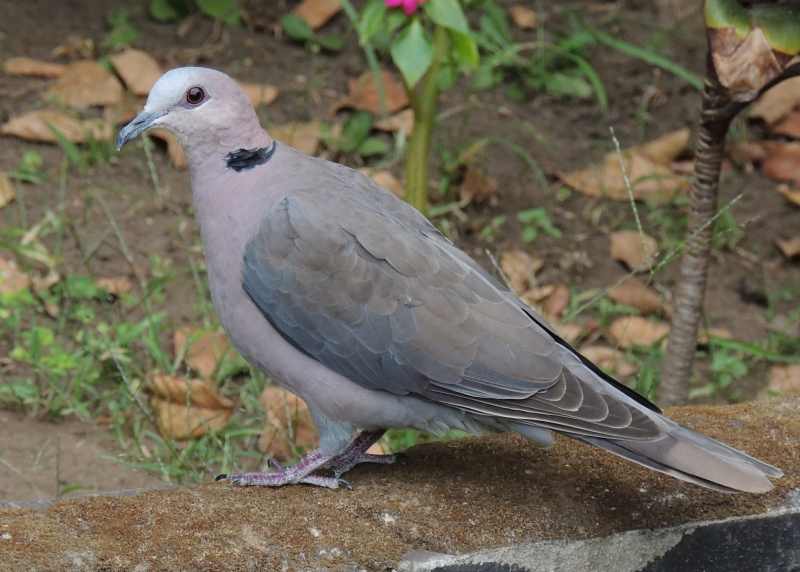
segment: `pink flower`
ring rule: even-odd
[[[385,4],[387,7],[394,8],[402,7],[406,15],[410,15],[414,13],[420,5],[424,3],[425,0],[385,0]]]

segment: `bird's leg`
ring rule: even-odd
[[[234,484],[242,486],[269,486],[276,487],[285,485],[302,483],[334,489],[344,486],[349,488],[349,483],[337,477],[327,477],[312,475],[315,470],[319,469],[337,457],[327,454],[318,449],[307,454],[294,465],[287,467],[283,467],[272,473],[257,472],[218,476],[216,480],[227,480]]]
[[[379,455],[365,453],[369,448],[382,437],[386,430],[377,430],[373,431],[363,431],[356,436],[353,440],[342,452],[335,456],[326,463],[324,468],[331,470],[336,478],[338,478],[345,473],[357,465],[363,463],[391,464],[396,461],[396,455]]]

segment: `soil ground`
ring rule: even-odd
[[[596,48],[589,56],[609,95],[609,110],[604,115],[594,102],[537,95],[521,103],[511,99],[500,89],[474,93],[457,88],[444,95],[440,108],[446,116],[436,134],[435,153],[487,135],[518,144],[534,157],[549,178],[543,186],[522,159],[503,146],[490,146],[480,165],[499,185],[497,205],[468,208],[469,222],[457,224],[460,244],[484,261],[487,245],[476,238],[479,230],[496,215],[507,215],[509,223],[490,247],[496,253],[521,245],[514,215],[525,208],[544,206],[565,235],[560,239],[543,237],[535,243],[535,254],[546,262],[540,275],[541,283],[563,283],[579,289],[609,286],[626,273],[608,254],[608,230],[633,223],[629,205],[596,200],[574,193],[564,201],[557,201],[553,174],[584,166],[613,149],[608,128],[612,125],[624,147],[638,144],[675,129],[695,124],[700,95],[680,79],[612,50]],[[90,0],[79,2],[8,2],[0,19],[0,60],[19,55],[49,59],[51,51],[72,35],[91,38],[99,46],[107,31],[106,19],[115,9],[125,7],[141,36],[134,44],[154,54],[165,67],[195,63],[220,68],[242,80],[272,83],[281,90],[277,101],[259,112],[266,125],[328,117],[330,108],[347,90],[347,81],[366,68],[355,42],[338,55],[315,54],[272,33],[293,2],[249,3],[254,29],[224,30],[219,40],[211,23],[199,19],[186,37],[178,38],[175,25],[156,24],[146,16],[145,2]],[[79,246],[73,239],[64,243],[64,267],[96,276],[126,276],[146,271],[151,255],[170,260],[179,275],[168,288],[164,304],[174,325],[197,323],[197,301],[189,261],[200,262],[198,235],[192,221],[187,174],[174,169],[160,150],[154,160],[166,197],[155,201],[143,155],[128,148],[121,155],[80,175],[71,174],[66,187],[66,210],[77,224],[83,245],[101,243],[94,258],[82,264]],[[716,252],[710,278],[705,312],[711,326],[728,328],[738,340],[762,340],[768,331],[765,310],[741,294],[743,282],[765,292],[799,291],[800,266],[786,262],[774,246],[775,239],[798,235],[800,228],[798,213],[761,175],[731,170],[723,177],[721,204],[743,194],[731,211],[744,228],[745,237],[734,250]],[[155,479],[130,472],[121,464],[99,465],[100,452],[114,450],[102,428],[73,421],[56,424],[16,413],[0,412],[0,498],[29,498],[54,495],[58,486],[73,483],[93,489],[140,487]],[[576,13],[627,41],[641,44],[660,36],[660,50],[674,61],[701,75],[705,60],[705,39],[698,13],[670,29],[659,28],[650,2],[575,2],[539,3],[541,17],[548,27],[566,30],[569,13]],[[25,150],[34,149],[43,156],[51,184],[20,187],[31,221],[58,205],[57,183],[62,153],[58,147],[2,138],[0,142],[0,170],[13,171]],[[0,119],[38,107],[42,80],[0,76]],[[133,268],[110,240],[107,217],[90,192],[103,195],[132,250]],[[766,384],[765,367],[754,367],[737,388],[739,399],[753,397]],[[657,288],[668,292],[675,284],[677,265],[672,262],[655,277]],[[61,450],[61,471],[43,457],[32,452]],[[0,224],[11,224],[17,215],[9,207],[0,212]],[[330,28],[345,33],[347,24],[341,15]],[[787,310],[796,299],[778,303],[777,312]],[[0,357],[10,350],[8,342],[0,339]],[[645,107],[651,119],[642,120]]]

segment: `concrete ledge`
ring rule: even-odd
[[[180,569],[357,569],[380,570],[396,567],[412,550],[455,555],[512,546],[516,548],[543,541],[583,541],[630,531],[662,528],[750,515],[795,518],[796,512],[786,511],[800,484],[800,399],[720,407],[676,408],[670,412],[678,421],[743,449],[782,468],[787,476],[767,495],[726,495],[700,489],[650,472],[565,438],[548,451],[538,450],[517,436],[507,435],[415,447],[396,465],[358,468],[351,474],[354,491],[331,491],[300,487],[277,489],[238,489],[223,483],[154,491],[130,496],[96,496],[53,503],[45,508],[0,508],[0,556],[3,569],[130,569],[145,570]],[[693,535],[658,531],[653,537],[653,552],[662,556]],[[622,559],[622,545],[596,540],[587,545]],[[508,571],[517,562],[499,560]],[[496,570],[484,567],[451,570]]]

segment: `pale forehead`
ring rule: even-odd
[[[149,94],[146,108],[161,103],[171,102],[180,98],[187,89],[194,86],[202,86],[208,90],[223,89],[229,80],[226,75],[213,69],[198,67],[183,67],[168,71],[156,82]]]

